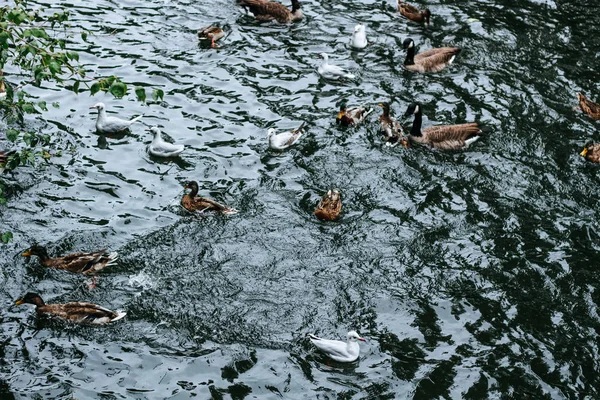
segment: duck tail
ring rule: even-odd
[[[344,75],[344,77],[350,79],[354,79],[355,77],[355,75],[350,73],[348,73]]]
[[[127,313],[121,310],[118,310],[114,312],[118,315],[116,317],[110,320],[110,322],[114,322],[119,320],[123,318],[127,315]]]
[[[366,109],[364,115],[363,113],[363,118],[365,118],[371,113],[374,111],[374,108],[368,108],[370,109]]]
[[[116,261],[118,260],[119,256],[117,252],[113,252],[107,255],[108,261],[106,264],[106,266],[110,266],[115,265]]]
[[[227,215],[233,215],[238,213],[238,210],[234,208],[225,207],[224,209],[220,211],[222,214]]]

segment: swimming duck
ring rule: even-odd
[[[162,138],[161,130],[155,126],[146,131],[152,132],[154,137],[152,142],[149,146],[149,153],[155,156],[160,157],[173,157],[178,155],[185,150],[184,145],[176,145],[166,142]]]
[[[50,258],[45,248],[39,245],[35,245],[21,254],[25,257],[35,256],[39,257],[40,263],[43,267],[67,270],[74,273],[91,274],[98,272],[108,266],[114,265],[119,255],[115,252],[107,254],[105,249],[87,253],[81,252],[70,254],[62,257]]]
[[[216,41],[224,37],[225,33],[222,29],[216,26],[208,26],[197,31],[198,38],[203,41],[206,40],[211,40],[211,48],[216,48],[215,40]]]
[[[404,115],[405,118],[411,115],[415,116],[411,130],[408,137],[410,141],[430,146],[430,147],[443,150],[456,150],[465,148],[477,140],[483,133],[476,122],[456,125],[444,125],[428,127],[421,131],[422,119],[422,114],[420,104],[412,103],[407,109]]]
[[[347,101],[344,99],[340,105],[340,110],[337,115],[336,119],[336,123],[345,126],[356,125],[363,121],[373,110],[361,106],[347,107]]]
[[[590,142],[585,145],[585,146],[580,155],[590,162],[599,163],[600,163],[600,144],[594,144]]]
[[[20,305],[25,303],[35,305],[37,314],[40,315],[46,314],[52,316],[68,321],[83,324],[90,324],[99,325],[117,321],[126,316],[126,312],[120,311],[112,311],[94,304],[85,302],[71,302],[63,304],[45,304],[39,294],[30,292],[15,302],[15,305]]]
[[[429,9],[425,9],[424,11],[421,11],[416,7],[410,4],[404,2],[400,0],[397,1],[398,8],[401,14],[407,18],[413,21],[418,22],[422,22],[426,21],[426,23],[429,27],[431,13]]]
[[[328,55],[325,53],[319,53],[323,60],[322,64],[318,68],[318,72],[323,78],[329,79],[336,80],[343,77],[344,78],[352,79],[356,76],[336,65],[329,64],[328,59]]]
[[[366,36],[366,30],[364,24],[359,24],[355,26],[350,43],[350,47],[357,49],[362,49],[366,47],[368,43]]]
[[[313,214],[318,218],[325,221],[332,221],[338,218],[341,211],[342,205],[339,189],[334,189],[328,191],[322,198],[319,204]]]
[[[436,48],[428,50],[419,54],[415,55],[415,42],[409,38],[403,42],[403,48],[408,51],[404,63],[404,67],[408,70],[419,72],[437,72],[441,71],[453,62],[457,54],[461,52],[461,48],[449,47]]]
[[[306,123],[302,123],[300,127],[296,129],[290,131],[282,132],[277,134],[275,128],[269,128],[267,132],[267,137],[270,148],[276,150],[282,150],[286,149],[296,143],[302,135],[305,124]]]
[[[297,0],[292,0],[292,10],[290,11],[287,7],[282,4],[265,0],[241,0],[239,4],[254,14],[255,18],[260,21],[268,21],[275,20],[281,23],[294,22],[302,19],[303,16],[299,1]]]
[[[329,340],[320,338],[312,334],[309,334],[310,341],[320,350],[333,360],[340,362],[353,362],[359,357],[360,349],[359,345],[357,341],[365,341],[365,339],[359,336],[357,332],[353,331],[347,332],[347,340],[346,342],[335,340]]]
[[[578,92],[578,98],[580,107],[583,112],[589,115],[596,120],[600,120],[600,105],[588,99],[582,94]]]
[[[397,120],[390,116],[390,111],[388,103],[379,103],[378,106],[382,107],[383,111],[379,119],[380,123],[381,129],[385,136],[386,145],[394,147],[399,143],[405,144],[403,137],[404,133],[400,125]]]
[[[117,117],[107,116],[104,103],[100,102],[95,105],[89,108],[98,110],[98,117],[96,123],[96,128],[97,132],[102,133],[116,133],[121,132],[127,130],[130,126],[141,118],[143,117],[141,115],[130,120],[124,120]]]
[[[210,199],[197,196],[199,188],[197,182],[191,181],[185,185],[185,189],[191,189],[191,192],[184,195],[181,200],[181,205],[190,212],[200,211],[201,212],[206,210],[213,211],[223,214],[233,214],[237,213],[237,210],[230,208]]]

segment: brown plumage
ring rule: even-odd
[[[87,253],[81,252],[70,254],[63,257],[51,258],[49,257],[45,248],[41,246],[35,245],[21,255],[27,257],[35,256],[39,257],[40,263],[44,267],[68,270],[74,273],[93,274],[101,270],[107,266],[113,265],[118,257],[116,252],[106,254],[106,249],[96,251]]]
[[[586,144],[586,145],[580,154],[582,156],[587,160],[594,163],[600,163],[600,144],[594,144],[590,142],[590,143]]]
[[[275,20],[282,23],[297,21],[303,18],[302,11],[298,0],[292,0],[292,10],[290,10],[282,4],[265,0],[241,0],[239,4],[253,13],[256,19],[262,21],[268,21]]]
[[[429,27],[431,13],[429,9],[424,9],[426,10],[421,11],[416,7],[410,4],[404,2],[400,0],[397,1],[399,11],[402,15],[411,20],[417,22],[422,22],[426,21],[426,23]]]
[[[0,72],[0,100],[4,99],[6,96],[6,88],[3,78],[2,80],[3,73],[1,69]]]
[[[336,120],[336,124],[346,126],[355,125],[363,121],[372,111],[372,109],[368,109],[364,107],[359,106],[353,107],[347,107],[347,103],[344,99],[340,105],[340,110],[337,115]]]
[[[15,302],[15,305],[20,305],[25,303],[30,304],[35,304],[37,315],[50,315],[68,321],[84,324],[103,324],[116,321],[126,316],[126,312],[115,312],[91,303],[81,302],[73,302],[62,304],[45,304],[39,294],[33,293],[28,293],[24,296]]]
[[[404,133],[400,125],[397,120],[390,116],[390,111],[388,103],[381,103],[377,105],[382,107],[383,111],[379,118],[381,131],[385,136],[386,145],[394,147],[399,143],[405,143],[401,140]]]
[[[230,208],[210,199],[197,196],[198,190],[199,190],[197,182],[192,181],[186,184],[185,189],[191,189],[190,193],[185,194],[181,200],[181,205],[189,211],[202,211],[206,210],[213,211],[224,214],[233,214],[237,213],[237,210]]]
[[[428,50],[419,54],[415,55],[415,42],[409,38],[403,42],[403,48],[408,52],[404,63],[404,67],[409,70],[417,72],[438,72],[444,69],[454,61],[455,56],[461,52],[461,48],[449,47],[436,48]]]
[[[0,151],[0,164],[6,164],[6,163],[8,159],[8,154],[2,151]]]
[[[339,189],[330,190],[325,194],[313,214],[318,218],[325,221],[332,221],[338,218],[341,211],[342,205]]]
[[[600,105],[588,99],[582,94],[578,93],[579,106],[583,112],[589,115],[596,120],[600,120]]]
[[[413,103],[408,108],[405,114],[405,118],[413,113],[415,117],[409,136],[410,141],[426,145],[430,147],[442,150],[456,150],[465,148],[479,138],[482,132],[477,123],[471,123],[456,125],[442,125],[425,128],[421,132],[422,116],[420,105]]]
[[[225,35],[224,31],[220,28],[216,26],[208,26],[197,31],[198,36],[199,40],[210,40],[212,48],[216,48],[215,40],[216,41],[220,39]]]

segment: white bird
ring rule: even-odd
[[[364,25],[360,24],[355,26],[353,34],[351,39],[350,46],[356,49],[364,49],[368,44],[366,36],[366,30]]]
[[[155,126],[145,131],[153,132],[153,138],[152,142],[149,146],[149,153],[155,156],[160,157],[173,157],[178,155],[185,150],[184,145],[176,145],[166,142],[162,138],[161,130]]]
[[[298,141],[298,139],[302,136],[305,123],[303,123],[299,128],[289,131],[284,132],[277,134],[275,128],[269,128],[267,132],[267,136],[270,148],[277,150],[283,150],[289,147]]]
[[[347,342],[323,339],[309,333],[309,338],[314,345],[332,359],[339,362],[353,362],[359,357],[360,349],[359,344],[356,342],[359,340],[364,342],[366,340],[359,336],[357,332],[353,331],[347,332]]]
[[[130,125],[139,120],[143,116],[141,115],[130,120],[124,120],[119,118],[106,115],[105,107],[104,103],[101,102],[89,108],[98,110],[98,117],[96,123],[96,128],[97,132],[102,133],[114,133],[121,132],[129,128]]]
[[[350,79],[353,79],[355,76],[349,73],[341,67],[334,65],[328,64],[328,55],[325,53],[321,53],[320,56],[324,59],[322,64],[318,67],[318,73],[325,78],[330,79],[334,79],[336,80],[342,77]]]

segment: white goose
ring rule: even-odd
[[[366,36],[366,30],[364,24],[359,24],[355,26],[352,36],[350,44],[351,47],[357,49],[364,49],[368,44]]]
[[[141,115],[130,120],[125,120],[115,117],[107,116],[104,103],[100,102],[95,105],[89,108],[98,110],[98,117],[96,123],[96,128],[97,132],[102,133],[114,133],[121,132],[126,130],[135,122],[139,120],[143,116]]]
[[[343,77],[345,78],[352,79],[356,76],[336,65],[328,64],[328,55],[325,53],[321,53],[320,55],[323,59],[322,64],[318,67],[318,72],[321,76],[328,79],[336,80]]]
[[[283,150],[289,147],[298,141],[301,136],[302,136],[305,123],[301,123],[303,124],[298,128],[290,131],[282,132],[276,135],[276,130],[273,128],[269,128],[267,132],[267,136],[270,148],[276,150]]]
[[[149,147],[149,153],[155,156],[160,157],[173,157],[178,155],[185,150],[184,145],[176,145],[166,142],[162,138],[161,130],[156,126],[146,130],[153,133],[153,140]]]
[[[356,331],[351,331],[347,333],[347,342],[323,339],[309,333],[309,337],[312,343],[329,357],[335,361],[342,362],[353,362],[359,357],[360,349],[359,345],[357,341],[365,341],[365,339],[359,336]]]

